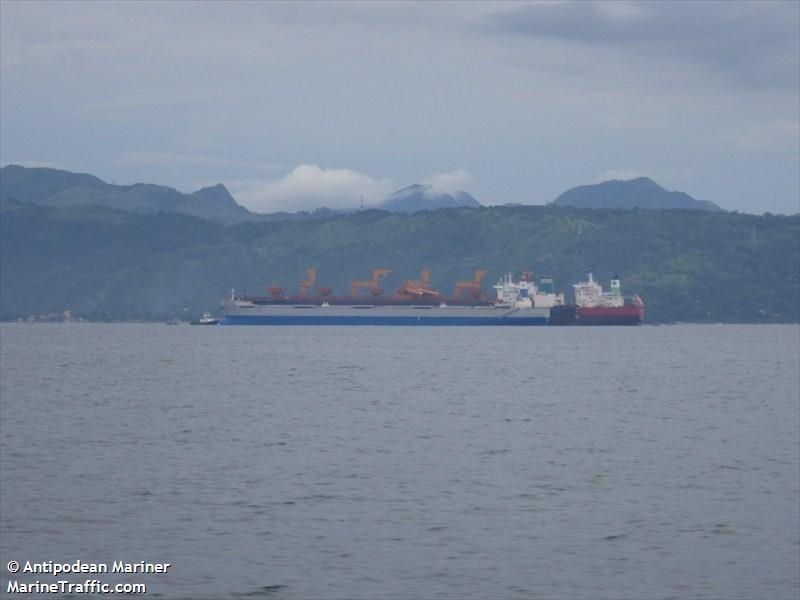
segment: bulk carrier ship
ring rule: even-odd
[[[309,289],[316,286],[316,270],[309,269],[309,278],[300,283],[298,294],[285,298],[282,288],[268,288],[270,297],[239,296],[232,290],[231,297],[220,304],[224,314],[222,325],[432,325],[436,326],[517,325],[548,325],[552,308],[564,306],[564,296],[554,292],[552,278],[541,277],[538,287],[529,272],[516,282],[510,273],[493,286],[497,297],[490,300],[483,295],[480,285],[487,271],[476,271],[473,280],[456,282],[454,297],[446,298],[429,285],[429,271],[423,271],[421,280],[406,280],[393,296],[384,296],[380,284],[380,279],[391,271],[383,269],[374,270],[371,280],[351,281],[351,294],[347,296],[334,296],[330,288],[320,287],[312,297],[308,293]],[[369,295],[360,294],[362,289],[367,289]]]
[[[430,286],[429,271],[422,271],[421,280],[406,280],[392,296],[384,296],[379,281],[391,271],[384,269],[374,269],[371,280],[351,281],[350,296],[335,296],[329,287],[317,287],[317,270],[308,269],[308,279],[300,282],[297,294],[286,297],[281,287],[268,287],[269,296],[237,296],[233,289],[230,298],[220,303],[224,316],[222,325],[436,325],[464,326],[489,325],[633,325],[641,323],[644,317],[644,305],[637,295],[628,300],[621,296],[619,278],[614,278],[611,283],[611,292],[607,293],[594,280],[590,269],[588,281],[574,285],[575,305],[566,305],[563,294],[555,293],[552,277],[540,277],[537,286],[531,272],[525,272],[517,282],[511,274],[504,275],[493,287],[497,296],[492,299],[485,297],[480,284],[487,271],[476,271],[472,280],[456,282],[454,296],[446,298]],[[316,294],[308,294],[311,288],[316,288]]]

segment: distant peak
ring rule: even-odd
[[[626,183],[635,185],[643,187],[655,188],[660,189],[665,189],[652,179],[644,176],[640,177],[626,181],[623,180],[622,183]]]
[[[413,184],[406,187],[396,191],[391,194],[390,197],[401,197],[421,192],[425,192],[430,190],[431,186],[424,184]]]
[[[210,186],[204,187],[192,194],[197,197],[202,197],[208,199],[228,201],[234,201],[232,196],[224,185],[220,183]]]
[[[610,180],[595,184],[579,186],[566,191],[555,200],[553,204],[590,208],[615,208],[630,209],[634,208],[657,209],[685,209],[715,211],[722,210],[712,202],[695,199],[685,192],[669,191],[648,177],[639,177],[628,180]]]
[[[219,192],[228,193],[227,189],[222,183],[218,183],[214,185],[201,188],[198,192],[213,191]]]
[[[227,192],[227,188],[221,183],[216,184],[211,186],[207,186],[199,189],[196,193],[203,192],[218,191],[222,191]]]
[[[601,181],[597,183],[584,185],[578,187],[612,186],[626,186],[649,187],[664,189],[659,184],[649,177],[645,176],[638,177],[627,179],[621,179],[617,178]]]
[[[395,212],[406,212],[411,213],[423,210],[435,210],[441,208],[470,207],[479,207],[480,203],[471,195],[463,191],[456,191],[451,194],[436,192],[434,186],[430,184],[421,184],[417,183],[401,189],[391,194],[379,205],[380,209]]]

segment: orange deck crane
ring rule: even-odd
[[[424,295],[439,296],[439,293],[429,287],[430,272],[427,270],[421,270],[421,280],[405,280],[397,291],[397,295],[401,297],[419,297]]]
[[[307,271],[309,278],[300,282],[299,285],[299,290],[298,294],[299,298],[305,298],[307,295],[309,287],[316,287],[316,279],[317,273],[316,269],[307,269]]]
[[[477,299],[482,297],[482,293],[480,287],[481,281],[488,271],[476,270],[474,273],[474,279],[466,281],[457,281],[455,285],[454,295],[456,299],[460,299],[461,297],[462,290],[468,290],[471,297]]]
[[[392,271],[389,270],[382,269],[375,269],[372,273],[372,280],[361,280],[363,281],[355,280],[351,281],[351,296],[356,297],[360,288],[364,288],[369,289],[372,294],[376,296],[381,295],[383,291],[379,286],[380,284],[380,279]]]

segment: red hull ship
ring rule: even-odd
[[[638,325],[644,320],[645,312],[645,308],[633,305],[629,306],[615,307],[591,307],[579,308],[576,317],[576,323],[580,325]]]
[[[615,276],[611,281],[611,292],[604,292],[602,286],[594,281],[592,271],[590,268],[587,281],[574,285],[576,307],[574,316],[576,325],[638,325],[643,322],[645,314],[645,305],[638,295],[628,298],[622,297],[619,278]]]

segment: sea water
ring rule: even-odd
[[[9,582],[144,582],[149,598],[301,598],[796,599],[800,590],[800,510],[798,491],[800,443],[800,329],[796,326],[649,326],[626,328],[369,328],[171,327],[155,324],[1,325],[0,485],[0,593],[7,595]],[[170,563],[167,573],[98,575],[9,573],[9,563]]]

